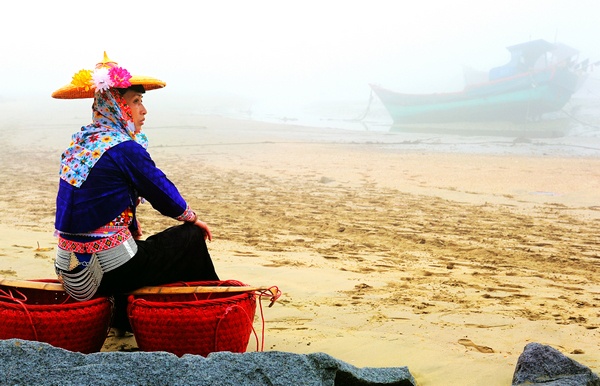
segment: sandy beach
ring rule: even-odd
[[[272,308],[265,308],[265,349],[299,353],[324,352],[359,367],[408,366],[419,385],[510,385],[518,356],[529,341],[548,344],[597,372],[599,367],[600,286],[598,279],[600,268],[600,158],[568,156],[550,150],[544,153],[514,150],[521,144],[506,145],[514,154],[459,153],[448,147],[414,147],[400,135],[380,132],[352,132],[235,120],[213,116],[192,115],[179,118],[176,128],[159,119],[145,130],[150,140],[149,153],[211,229],[214,241],[208,245],[220,277],[257,285],[277,285],[284,294]],[[59,158],[72,133],[89,119],[75,116],[56,125],[3,126],[0,137],[0,277],[24,279],[54,278],[53,261],[57,240],[52,236]],[[138,212],[146,237],[177,222],[161,216],[145,203]],[[135,350],[134,337],[118,339],[110,335],[103,350]],[[254,325],[260,335],[262,324],[258,312]],[[256,341],[252,338],[247,350],[256,350]]]

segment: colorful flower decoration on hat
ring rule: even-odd
[[[122,88],[126,88],[132,85],[129,80],[132,76],[127,70],[121,67],[114,67],[109,70],[109,77],[113,84],[112,87]]]
[[[72,84],[77,87],[83,89],[87,92],[90,88],[92,79],[90,71],[84,69],[75,74],[71,83]]]
[[[110,82],[109,74],[109,70],[105,68],[95,69],[92,74],[92,78],[93,84],[97,92],[103,92],[111,87]]]
[[[104,52],[104,60],[96,65],[94,71],[82,70],[75,74],[71,83],[74,86],[80,89],[87,91],[92,88],[97,92],[103,92],[111,87],[126,88],[131,86],[130,80],[132,76],[126,69],[117,66],[117,63],[109,60]]]

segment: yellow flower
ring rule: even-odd
[[[81,89],[81,88],[85,90],[86,91],[88,91],[92,85],[92,83],[91,72],[87,70],[81,70],[73,76],[73,80],[72,80],[71,84]]]

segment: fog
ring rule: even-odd
[[[70,82],[72,75],[81,69],[92,69],[106,51],[109,57],[134,74],[153,76],[167,82],[167,89],[152,93],[153,103],[176,104],[190,111],[203,111],[203,103],[217,104],[221,101],[244,101],[250,109],[272,109],[275,114],[290,107],[323,102],[368,101],[371,82],[398,92],[416,93],[458,91],[464,87],[461,64],[484,71],[509,61],[507,46],[535,39],[556,40],[580,49],[580,59],[600,60],[599,1],[506,1],[499,2],[480,1],[377,1],[227,2],[158,1],[136,2],[27,1],[6,3],[0,16],[0,103],[26,103],[33,100],[37,109],[55,108],[66,103],[89,106],[89,102],[52,101],[50,94],[56,89]]]

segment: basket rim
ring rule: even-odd
[[[29,311],[71,310],[90,307],[106,302],[110,302],[109,298],[105,297],[98,297],[86,301],[60,304],[29,304],[23,301],[23,303]],[[13,302],[8,299],[0,299],[0,308],[15,308],[13,309],[23,310],[23,306],[19,303]],[[16,288],[15,286],[10,288]]]
[[[145,299],[148,296],[160,296],[158,295],[128,295],[128,303],[130,306],[156,308],[183,308],[215,306],[235,302],[242,300],[255,298],[255,294],[251,292],[243,291],[239,292],[228,292],[226,297],[192,300],[170,301],[157,301]],[[210,286],[215,283],[226,284],[232,286],[238,286],[242,287],[247,285],[241,282],[234,280],[227,280],[223,281],[206,281],[182,282],[166,284],[161,286],[168,287],[179,286],[183,283],[192,286]]]
[[[101,296],[96,296],[91,299],[84,301],[75,301],[70,303],[54,304],[28,304],[27,302],[23,302],[27,309],[32,311],[57,310],[66,310],[90,307],[103,302],[110,302],[109,297]],[[4,307],[7,308],[13,308],[23,310],[23,306],[20,303],[14,302],[8,299],[0,299],[0,308]],[[59,283],[58,279],[39,279],[31,281],[54,283]],[[0,288],[5,288],[17,290],[17,291],[24,289],[22,288],[6,284],[2,284]],[[38,289],[27,288],[24,290],[34,292],[59,293],[56,291],[38,290]],[[67,299],[71,298],[71,299],[76,300],[67,294]]]

